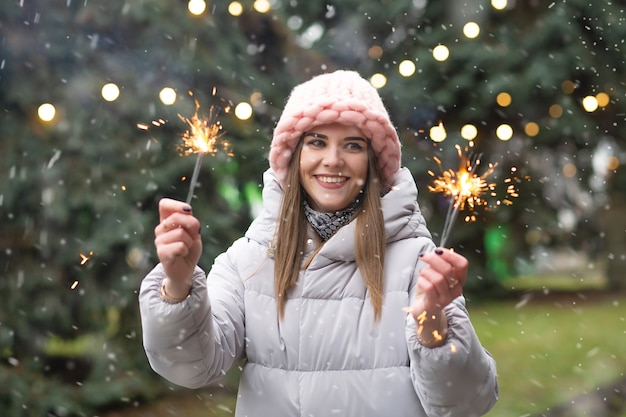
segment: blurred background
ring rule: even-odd
[[[185,199],[197,156],[180,156],[181,135],[189,128],[184,119],[217,111],[230,150],[204,158],[192,205],[204,228],[203,269],[243,233],[259,208],[262,178],[274,124],[292,87],[316,74],[341,68],[357,70],[379,90],[403,143],[403,164],[410,168],[420,188],[419,203],[438,242],[450,201],[427,187],[442,170],[460,168],[456,146],[481,155],[481,169],[497,163],[488,180],[496,189],[492,206],[460,214],[447,243],[471,259],[472,271],[466,290],[471,315],[483,344],[497,359],[502,396],[490,416],[626,416],[626,138],[626,2],[577,0],[377,0],[244,0],[240,1],[2,0],[0,18],[0,416],[233,416],[239,369],[214,386],[195,391],[175,387],[151,372],[142,348],[137,296],[141,279],[157,261],[152,242],[159,198]],[[512,184],[518,196],[506,194]]]

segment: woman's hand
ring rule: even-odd
[[[420,259],[427,264],[421,269],[417,284],[416,298],[409,310],[418,325],[418,337],[423,344],[433,348],[444,343],[447,330],[447,323],[442,310],[455,298],[462,294],[462,290],[467,278],[468,262],[466,258],[459,254],[448,249],[437,248],[434,252],[427,253],[420,255]]]
[[[174,298],[182,298],[188,294],[192,284],[193,273],[202,252],[202,243],[200,233],[200,222],[193,216],[191,206],[183,202],[165,198],[159,201],[159,212],[160,222],[155,228],[155,245],[158,257],[168,278],[165,289],[167,294]]]

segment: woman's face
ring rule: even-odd
[[[368,162],[368,140],[359,128],[333,123],[314,127],[311,131],[305,133],[300,158],[299,172],[302,186],[309,197],[309,203],[313,209],[323,212],[331,212],[344,209],[355,200],[360,191],[364,186],[367,178]]]

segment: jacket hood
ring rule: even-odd
[[[393,178],[390,191],[382,197],[381,202],[385,225],[387,244],[403,239],[421,237],[431,238],[417,201],[418,190],[411,173],[407,168],[401,168]],[[283,192],[277,177],[272,170],[268,169],[264,174],[263,207],[258,217],[253,221],[245,235],[249,239],[256,241],[260,244],[269,247],[274,235]],[[354,237],[356,222],[352,221],[340,229],[326,242],[324,247],[319,254],[333,260],[354,260]]]

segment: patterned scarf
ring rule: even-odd
[[[304,207],[305,215],[309,223],[325,243],[333,234],[343,226],[349,223],[353,218],[362,201],[360,196],[349,206],[342,210],[334,212],[319,212],[310,207],[310,206],[306,200],[304,200]]]

